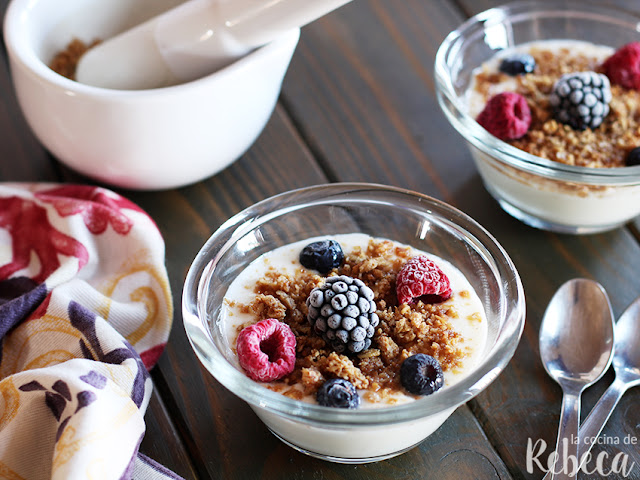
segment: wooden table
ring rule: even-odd
[[[594,278],[607,289],[617,316],[640,294],[640,223],[636,222],[611,232],[587,236],[559,235],[530,228],[506,214],[486,192],[460,135],[448,124],[436,103],[433,70],[435,52],[447,33],[471,15],[498,3],[493,1],[357,0],[305,28],[283,85],[282,96],[264,133],[244,156],[220,174],[192,186],[163,192],[117,191],[138,203],[155,219],[166,240],[166,258],[176,310],[169,345],[152,374],[156,389],[146,416],[147,432],[140,450],[187,479],[303,479],[352,479],[385,478],[408,479],[501,479],[542,478],[541,472],[527,473],[525,459],[528,439],[555,443],[562,391],[546,374],[539,359],[538,333],[543,312],[554,291],[570,277]],[[190,263],[205,240],[227,218],[259,200],[293,188],[338,181],[360,181],[382,183],[417,190],[455,205],[484,225],[508,251],[523,278],[527,304],[526,327],[517,352],[507,368],[487,390],[455,412],[438,431],[412,451],[388,461],[358,466],[331,464],[301,455],[275,439],[245,404],[217,383],[200,365],[190,347],[183,328],[180,307],[183,280]],[[18,109],[5,61],[0,63],[0,180],[5,181],[56,181],[93,182],[68,170],[48,154],[32,135]],[[624,438],[640,441],[640,388],[626,393],[603,432],[608,440],[618,438],[621,445],[596,446],[595,453],[606,451],[610,457],[622,451],[636,464],[629,478],[640,479],[639,445],[624,445]],[[614,377],[611,371],[582,397],[584,416]],[[635,1],[616,1],[629,8],[640,9]]]

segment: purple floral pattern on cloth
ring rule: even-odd
[[[138,367],[136,376],[131,394],[131,398],[138,407],[141,405],[144,397],[145,382],[149,375],[139,355],[131,346],[128,342],[124,341],[125,348],[120,348],[107,353],[103,352],[100,342],[96,334],[96,330],[95,326],[96,316],[93,312],[72,301],[69,306],[68,314],[72,325],[84,334],[91,347],[97,354],[97,358],[93,358],[93,355],[82,339],[81,346],[86,358],[97,360],[110,364],[120,364],[129,359],[134,359]]]
[[[46,390],[46,388],[36,381],[32,381],[19,387],[19,389],[26,392],[35,391],[39,391]]]
[[[45,284],[39,285],[31,279],[24,277],[18,277],[0,281],[0,339],[4,338],[8,331],[15,326],[26,319],[42,302],[46,296],[47,292]]]
[[[106,386],[107,378],[94,370],[92,370],[86,374],[80,377],[82,381],[98,389],[102,389]]]

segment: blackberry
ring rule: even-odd
[[[331,407],[354,409],[358,407],[360,403],[360,399],[354,386],[351,382],[340,378],[327,380],[317,392],[316,397],[317,402],[321,405]]]
[[[429,395],[440,389],[444,384],[444,378],[441,366],[437,359],[431,356],[424,354],[416,354],[404,360],[400,369],[401,382],[405,389],[410,393],[418,395]]]
[[[345,258],[340,244],[334,240],[323,240],[308,244],[302,250],[299,257],[300,262],[305,268],[316,270],[322,274],[326,274],[334,268],[340,266]]]
[[[504,58],[501,62],[499,69],[500,71],[509,75],[514,76],[533,72],[536,66],[535,60],[531,55],[523,53],[524,54],[517,54]]]
[[[577,130],[583,130],[587,128],[595,129],[600,125],[609,112],[609,103],[612,97],[609,79],[604,75],[591,71],[566,74],[561,77],[555,84],[549,98],[550,103],[553,109],[555,118],[560,122],[568,125]]]
[[[312,290],[306,302],[308,309],[308,320],[315,332],[319,335],[338,353],[358,353],[369,348],[375,329],[379,323],[373,291],[360,280],[343,275],[327,278],[324,284]]]
[[[626,166],[635,166],[640,165],[640,147],[636,147],[630,151],[626,158]]]

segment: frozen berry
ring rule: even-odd
[[[621,47],[602,64],[603,71],[609,79],[611,83],[630,89],[640,90],[640,42],[632,42]]]
[[[552,92],[549,97],[549,101],[553,109],[555,118],[560,122],[568,125],[577,130],[583,130],[587,128],[595,129],[600,125],[609,112],[609,103],[612,98],[609,79],[604,75],[590,71],[564,74],[554,85]]]
[[[636,147],[630,151],[626,158],[626,165],[629,166],[635,166],[640,165],[640,147]]]
[[[414,257],[407,261],[403,266],[397,276],[396,281],[396,292],[399,304],[409,303],[423,296],[430,296],[429,300],[433,299],[437,302],[443,301],[451,297],[452,291],[448,277],[433,261],[423,255]]]
[[[503,92],[492,97],[487,103],[476,119],[478,123],[493,135],[503,140],[514,139],[520,138],[526,134],[531,124],[531,111],[524,97],[520,94],[509,92]]]
[[[265,319],[243,329],[238,336],[236,345],[238,357],[240,364],[250,378],[263,382],[268,382],[280,379],[292,372],[295,365],[296,354],[295,350],[296,344],[295,335],[287,324],[274,319]]]
[[[416,354],[404,360],[400,369],[401,382],[404,388],[410,393],[417,395],[429,395],[440,389],[444,384],[444,378],[441,366],[437,359],[431,356],[424,354]]]
[[[530,73],[534,71],[536,64],[535,60],[531,55],[523,53],[524,54],[517,54],[504,58],[501,62],[499,69],[502,72],[512,76]]]
[[[318,403],[324,406],[340,408],[354,409],[358,407],[360,403],[360,399],[354,385],[350,382],[340,378],[327,380],[317,392],[316,398]]]
[[[308,309],[308,320],[316,333],[322,337],[329,346],[338,353],[358,353],[368,349],[371,345],[373,335],[379,323],[373,291],[368,287],[361,280],[342,275],[327,278],[324,284],[312,290],[306,302]]]
[[[305,268],[316,270],[322,274],[328,273],[332,269],[341,265],[344,259],[344,255],[340,244],[334,240],[324,240],[311,243],[304,247],[300,254],[299,261]]]

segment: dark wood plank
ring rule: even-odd
[[[341,15],[331,16],[307,26],[285,83],[284,101],[296,123],[336,180],[360,179],[397,185],[432,195],[456,205],[487,227],[510,253],[523,278],[527,299],[527,324],[522,341],[512,362],[498,380],[472,403],[473,410],[513,475],[519,478],[540,478],[539,472],[529,475],[524,471],[527,439],[543,439],[553,445],[559,416],[560,390],[546,375],[541,365],[538,352],[538,330],[545,307],[557,287],[571,277],[589,277],[599,281],[608,289],[615,312],[619,314],[640,292],[640,247],[629,230],[621,229],[604,234],[580,237],[553,234],[529,228],[504,213],[484,189],[462,140],[438,110],[433,89],[433,58],[440,41],[465,18],[463,9],[436,9],[418,0],[392,4],[374,0],[352,4],[340,11]],[[612,432],[623,432],[625,427],[613,418],[611,425]],[[343,168],[343,157],[353,154],[354,163]],[[639,391],[628,393],[631,400],[638,399]],[[595,395],[587,396],[586,404],[595,401]]]
[[[146,431],[139,450],[149,457],[187,480],[195,479],[197,477],[190,454],[183,442],[183,436],[179,434],[171,417],[171,413],[158,391],[158,386],[155,382],[153,395],[145,414],[145,421]]]

